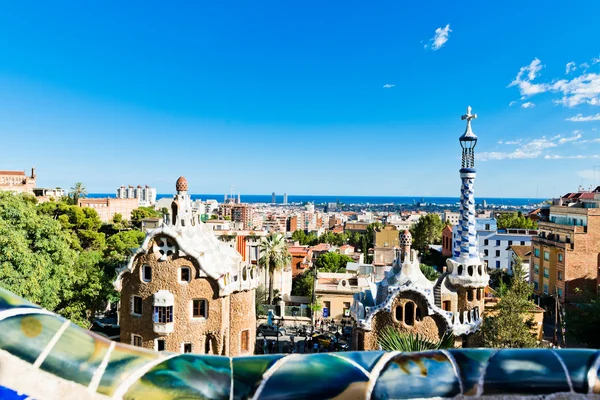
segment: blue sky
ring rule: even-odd
[[[186,175],[193,193],[226,193],[231,185],[245,194],[270,193],[356,195],[459,195],[460,148],[457,139],[465,131],[460,116],[470,104],[479,117],[472,125],[478,137],[476,195],[495,197],[548,197],[600,182],[600,168],[595,178],[594,165],[600,165],[600,42],[597,31],[598,2],[447,2],[267,1],[256,2],[181,2],[175,5],[157,1],[99,2],[14,2],[4,5],[0,17],[0,139],[5,147],[0,158],[0,169],[37,169],[39,187],[69,186],[82,180],[90,192],[112,192],[122,184],[149,184],[162,193],[172,193],[177,176]]]

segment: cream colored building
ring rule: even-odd
[[[358,293],[370,286],[370,279],[368,275],[360,275],[349,273],[330,273],[318,272],[317,279],[315,283],[315,295],[322,307],[321,311],[316,312],[315,318],[319,319],[323,318],[331,318],[338,322],[345,318],[349,318],[354,294]],[[324,316],[325,311],[328,314]]]

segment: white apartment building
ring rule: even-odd
[[[134,198],[138,199],[139,206],[149,207],[153,207],[156,202],[156,189],[152,188],[147,185],[146,184],[143,188],[140,184],[136,187],[129,185],[126,187],[122,184],[116,191],[116,197],[123,199],[130,198],[128,199]]]
[[[538,230],[516,229],[511,229],[497,230],[496,219],[490,218],[485,219],[477,219],[476,225],[477,231],[477,243],[480,256],[486,266],[490,269],[502,269],[511,270],[512,256],[512,252],[509,251],[509,247],[514,245],[519,246],[531,246],[531,239],[538,234]],[[458,236],[458,224],[453,227],[453,248],[455,253],[459,251],[458,246],[460,239]]]
[[[460,216],[460,212],[454,212],[446,210],[442,214],[441,218],[443,222],[448,222],[453,226],[458,224]]]

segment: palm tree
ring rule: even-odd
[[[73,200],[74,204],[77,205],[78,203],[79,198],[85,198],[88,194],[85,187],[82,182],[76,182],[74,186],[70,188],[70,196]]]
[[[282,234],[278,233],[272,233],[267,236],[262,238],[259,246],[260,252],[259,265],[267,271],[269,272],[269,286],[268,303],[271,304],[274,292],[273,284],[275,271],[283,269],[291,260],[291,256],[288,251],[286,243]]]
[[[454,335],[445,333],[439,341],[432,341],[418,334],[414,335],[411,333],[402,333],[388,326],[379,336],[378,342],[382,349],[388,351],[398,351],[407,352],[445,349],[454,347]]]

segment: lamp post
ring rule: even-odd
[[[282,317],[278,320],[277,325],[278,329],[277,330],[276,340],[277,352],[278,354],[280,351],[279,346],[279,342],[280,328],[284,322],[284,317],[282,314]]]

